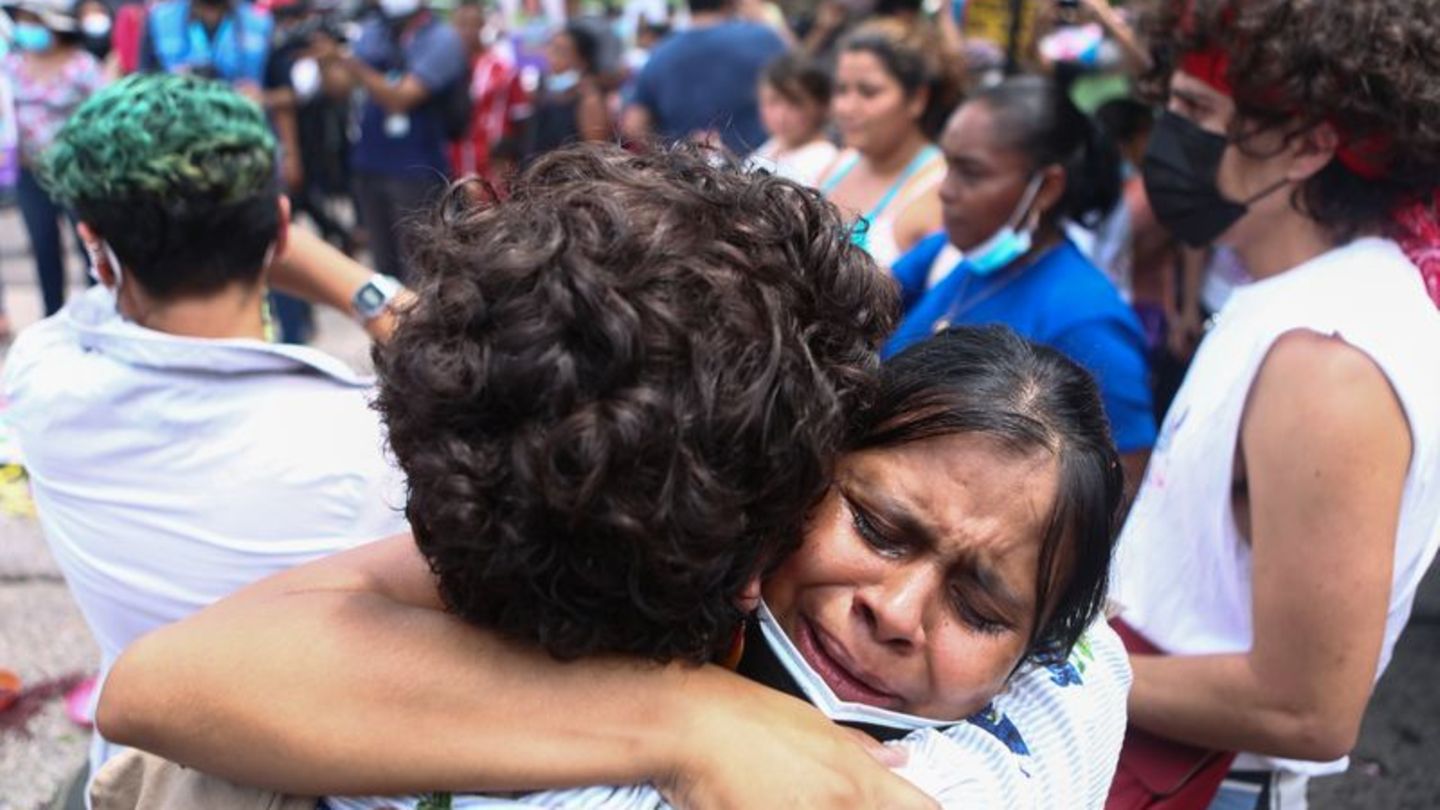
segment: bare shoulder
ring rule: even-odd
[[[1408,458],[1410,443],[1409,427],[1398,398],[1381,368],[1370,355],[1339,337],[1297,329],[1280,336],[1271,347],[1252,386],[1242,421],[1242,438],[1247,459],[1253,462],[1260,453],[1282,453],[1292,460],[1368,459],[1366,466],[1398,457]]]

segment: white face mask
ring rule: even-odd
[[[760,627],[773,652],[810,701],[833,721],[862,723],[894,729],[911,730],[954,725],[954,720],[936,720],[840,699],[829,686],[809,665],[781,627],[763,601],[756,612]]]
[[[316,59],[306,57],[298,60],[293,64],[290,76],[291,85],[300,101],[305,101],[311,99],[317,94],[321,86],[321,72]]]
[[[111,28],[111,21],[108,15],[100,13],[93,13],[84,15],[80,22],[81,31],[85,36],[97,39],[109,35]]]
[[[546,87],[549,92],[557,94],[564,93],[578,85],[580,77],[579,71],[571,70],[549,75],[546,80]]]
[[[420,9],[420,0],[379,0],[379,7],[384,17],[391,20],[401,19],[410,16]]]
[[[1032,218],[1030,209],[1044,178],[1038,174],[1031,179],[1017,207],[1005,224],[990,237],[964,254],[963,263],[975,276],[988,276],[1009,265],[1029,252],[1033,244],[1034,222],[1025,225],[1023,230],[1016,230],[1021,223]]]
[[[98,284],[105,285],[105,281],[98,272],[98,266],[101,261],[101,251],[114,279],[113,290],[118,298],[119,293],[123,280],[123,269],[121,263],[108,242],[101,240],[98,251],[93,245],[85,245],[90,261],[88,275],[91,280]]]

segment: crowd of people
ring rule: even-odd
[[[112,9],[95,0],[13,0],[0,113],[14,118],[17,192],[50,317],[17,337],[2,384],[44,531],[102,651],[90,791],[95,808],[663,807],[875,806],[1305,808],[1307,779],[1340,770],[1440,542],[1440,235],[1440,34],[1415,0],[1175,0],[1012,3],[1006,42],[983,38],[985,3],[827,2],[801,9],[743,0],[603,7],[392,0],[361,8],[309,1],[169,0]],[[312,303],[354,315],[374,338],[374,382],[306,344]],[[66,304],[62,229],[72,229],[94,284]]]

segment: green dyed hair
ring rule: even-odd
[[[219,203],[236,202],[266,189],[273,177],[275,140],[259,107],[220,82],[166,74],[134,74],[100,91],[78,108],[59,133],[55,143],[44,156],[43,175],[52,196],[66,205],[147,195],[207,195]]]
[[[105,238],[123,263],[153,295],[167,296],[208,293],[234,282],[258,280],[267,246],[274,241],[279,224],[276,203],[275,140],[260,108],[222,83],[198,78],[163,74],[132,75],[98,92],[75,111],[43,157],[39,175],[52,195]]]

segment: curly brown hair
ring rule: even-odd
[[[1382,168],[1379,178],[1363,178],[1337,160],[1296,189],[1295,204],[1341,240],[1383,226],[1396,206],[1440,187],[1440,20],[1425,0],[1162,0],[1150,10],[1145,27],[1156,58],[1148,87],[1162,90],[1181,54],[1222,47],[1229,56],[1228,76],[1237,110],[1235,137],[1273,128],[1296,133],[1326,122],[1336,127],[1347,145],[1365,144],[1369,161]]]
[[[549,154],[517,177],[506,202],[478,205],[462,186],[453,189],[417,242],[418,302],[403,314],[392,341],[374,352],[380,383],[378,401],[395,455],[408,477],[407,515],[450,610],[471,621],[538,644],[559,658],[615,651],[666,659],[708,660],[725,645],[741,616],[736,601],[746,583],[796,544],[807,512],[824,493],[851,414],[871,397],[878,372],[877,345],[893,325],[897,299],[892,283],[852,241],[845,219],[816,193],[779,178],[717,164],[717,157],[686,146],[634,155],[612,146],[584,145]]]

